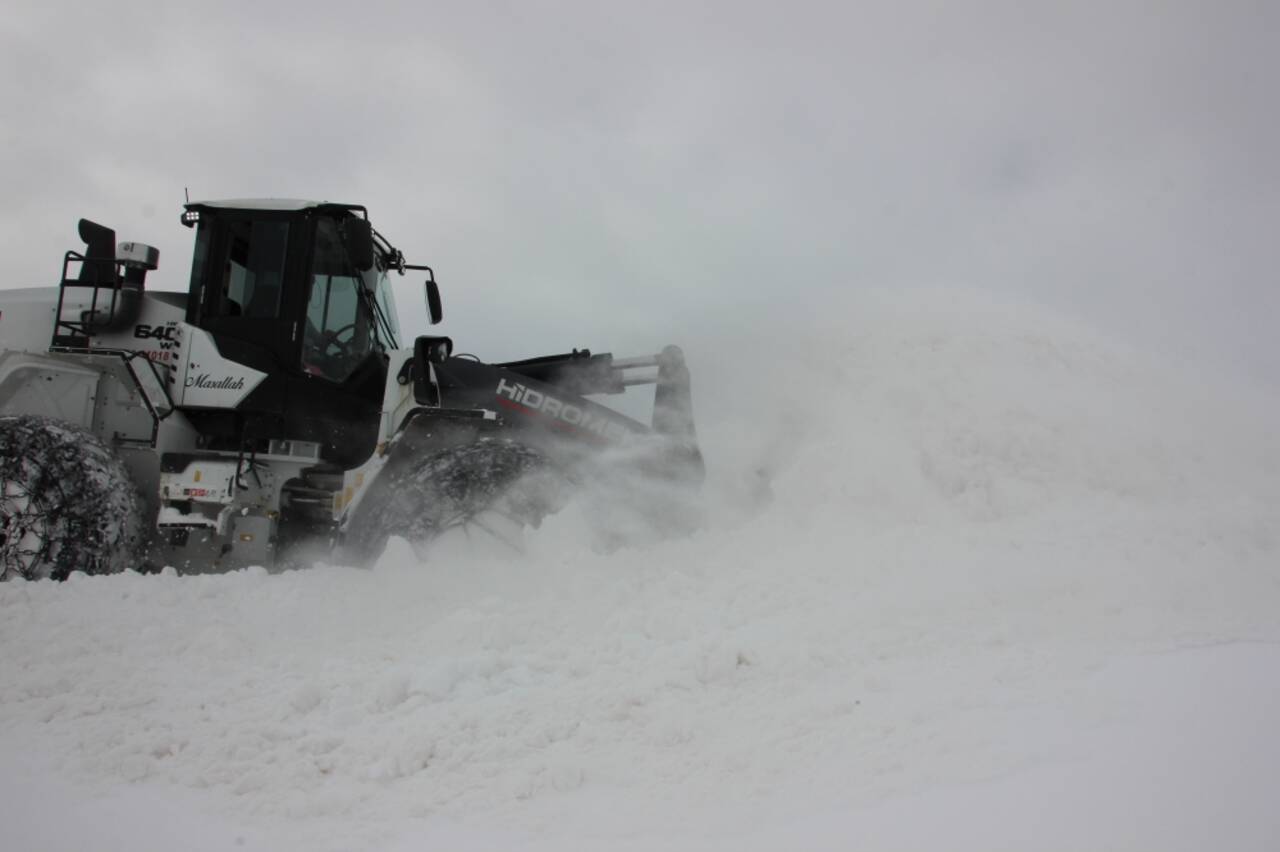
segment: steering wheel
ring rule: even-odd
[[[319,350],[323,356],[348,360],[355,354],[352,348],[355,341],[355,332],[357,328],[357,324],[353,322],[332,331],[322,332],[319,344]],[[347,332],[351,332],[351,339],[344,342],[338,338]],[[331,349],[336,351],[331,353]]]

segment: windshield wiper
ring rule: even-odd
[[[389,349],[397,349],[399,345],[386,315],[378,301],[364,285],[363,278],[358,278],[360,295],[363,302],[375,321],[375,332],[379,337],[384,339]]]

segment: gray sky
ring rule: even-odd
[[[6,259],[5,287],[52,283],[80,215],[161,249],[160,287],[185,288],[192,232],[177,225],[184,186],[194,198],[313,197],[365,203],[375,224],[414,261],[434,264],[446,295],[446,330],[466,349],[494,359],[588,347],[626,353],[731,329],[769,331],[779,316],[836,305],[833,293],[868,287],[993,287],[1071,310],[1151,344],[1223,361],[1280,386],[1276,227],[1280,220],[1280,115],[1278,104],[1280,5],[1269,0],[1216,2],[634,3],[118,2],[98,4],[10,0],[0,27],[0,94],[4,109],[0,247]],[[418,279],[401,289],[420,318]]]

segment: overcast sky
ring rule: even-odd
[[[766,337],[779,316],[840,304],[833,294],[873,287],[990,287],[1063,307],[1156,346],[1178,347],[1280,384],[1277,224],[1280,220],[1279,2],[1194,2],[556,3],[113,2],[100,4],[10,0],[0,25],[3,169],[0,235],[7,287],[51,284],[82,215],[161,248],[160,288],[185,289],[192,233],[177,224],[185,186],[193,199],[260,196],[320,198],[365,203],[376,226],[414,261],[434,264],[445,293],[448,331],[465,350],[498,359],[586,346],[626,353],[732,327]],[[401,288],[418,320],[419,280]]]

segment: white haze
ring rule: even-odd
[[[156,287],[184,288],[191,235],[175,223],[184,186],[196,197],[318,197],[367,203],[375,224],[414,259],[436,266],[458,348],[498,359],[588,347],[629,355],[679,342],[689,356],[708,476],[698,532],[654,541],[589,491],[525,539],[523,552],[451,536],[420,561],[400,542],[371,571],[332,566],[279,575],[77,577],[65,584],[0,585],[0,821],[7,846],[36,849],[472,849],[1081,848],[1270,850],[1280,830],[1274,806],[1280,587],[1280,463],[1275,222],[1280,220],[1273,2],[970,3],[452,4],[75,4],[18,0],[0,20],[4,287],[51,283],[81,215],[162,249]],[[599,547],[600,515],[637,535],[619,550]],[[410,329],[422,331],[416,283],[399,288]]]
[[[1280,414],[1273,401],[1174,367],[1055,315],[982,294],[957,295],[944,311],[931,296],[849,299],[841,323],[815,324],[781,356],[747,339],[707,370],[699,413],[710,468],[700,531],[606,551],[597,546],[600,495],[586,492],[524,540],[522,555],[485,538],[446,537],[420,561],[398,541],[371,571],[327,566],[275,576],[256,569],[220,577],[122,576],[0,586],[0,643],[19,652],[0,658],[0,818],[22,846],[46,849],[110,848],[411,849],[430,847],[541,849],[1004,848],[1269,849],[1279,827],[1271,801],[1280,741],[1273,731],[1280,549]]]

